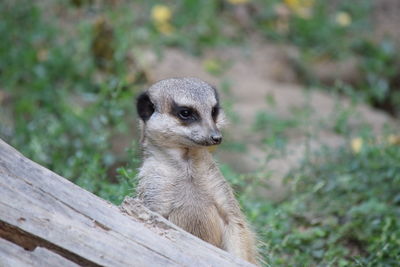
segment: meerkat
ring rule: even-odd
[[[137,97],[137,110],[140,120],[141,136],[141,142],[143,153],[143,163],[139,170],[138,178],[137,197],[147,208],[160,214],[173,223],[190,233],[213,245],[252,263],[257,263],[257,253],[253,234],[250,230],[243,214],[230,186],[221,173],[208,148],[221,143],[222,137],[220,130],[226,120],[220,106],[218,94],[215,88],[198,78],[170,78],[158,82]]]

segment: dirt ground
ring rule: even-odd
[[[254,41],[244,48],[227,48],[207,51],[203,57],[194,57],[180,50],[172,49],[165,50],[160,61],[148,53],[142,54],[141,59],[147,66],[152,82],[170,77],[195,76],[204,79],[219,88],[224,81],[229,81],[231,86],[229,92],[222,95],[231,99],[234,110],[240,119],[239,123],[231,123],[225,131],[230,139],[246,144],[246,152],[221,151],[216,152],[220,162],[228,163],[241,173],[250,173],[256,171],[263,171],[270,176],[267,182],[267,186],[261,192],[265,197],[279,201],[286,195],[287,186],[283,184],[283,179],[289,170],[297,166],[306,156],[308,152],[318,150],[325,146],[330,147],[338,147],[346,143],[346,139],[334,131],[334,124],[340,112],[344,110],[349,113],[349,124],[351,129],[356,131],[367,123],[379,135],[385,124],[391,125],[395,123],[391,118],[382,112],[370,108],[364,105],[353,106],[349,100],[339,96],[318,90],[307,89],[296,83],[296,76],[290,64],[290,55],[294,53],[293,48],[261,43]],[[253,130],[254,120],[258,111],[272,112],[283,118],[293,118],[297,113],[308,110],[300,129],[294,129],[287,133],[288,137],[285,153],[279,153],[274,149],[265,146],[262,141],[264,137],[263,132]],[[221,62],[229,62],[230,67],[220,76],[213,76],[204,69],[204,61],[210,59],[217,59]],[[274,104],[269,103],[268,98],[273,100]]]
[[[400,1],[396,0],[381,0],[377,1],[373,1],[373,10],[374,10],[372,18],[372,23],[373,21],[375,35],[380,39],[384,38],[389,36],[394,39],[397,43],[397,45],[400,45],[400,33],[399,29],[400,21]]]

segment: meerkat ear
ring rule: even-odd
[[[154,105],[151,101],[149,96],[147,92],[144,92],[138,96],[137,99],[137,112],[140,118],[145,122],[150,118],[154,111]]]

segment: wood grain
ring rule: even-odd
[[[10,262],[15,259],[15,253],[4,253],[17,245],[33,251],[24,253],[49,253],[43,260],[43,266],[49,266],[44,260],[56,255],[54,260],[61,258],[67,261],[56,266],[65,266],[72,262],[79,265],[96,266],[252,266],[252,265],[202,241],[180,229],[157,214],[154,213],[128,197],[120,209],[77,186],[62,177],[31,161],[0,139],[0,255]],[[13,242],[15,246],[9,246],[5,239]]]
[[[4,239],[0,239],[0,266],[64,266],[75,267],[80,266],[70,261],[53,252],[41,247],[38,247],[32,251],[28,251],[17,245]]]

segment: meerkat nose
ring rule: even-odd
[[[220,144],[222,140],[222,135],[218,132],[213,133],[211,134],[211,138],[215,145],[216,144]]]

